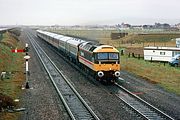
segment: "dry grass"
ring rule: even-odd
[[[18,116],[21,114],[19,113],[14,114],[16,113],[9,113],[3,112],[5,113],[0,113],[0,120],[17,120],[18,119],[17,115]]]
[[[59,30],[57,31],[52,31],[54,32],[61,33],[59,34],[71,35],[75,36],[82,37],[94,40],[100,40],[102,38],[110,38],[111,31],[112,32],[118,32],[114,30]]]
[[[17,46],[18,40],[17,40],[13,37],[9,34],[11,33],[5,33],[4,35],[3,33],[3,38],[4,38],[1,42],[1,44],[3,44],[7,46],[8,46],[8,47],[13,49]]]
[[[133,34],[131,33],[127,36],[126,37],[115,40],[111,40],[111,36],[110,38],[111,32],[117,32],[117,30],[60,30],[56,30],[52,32],[56,32],[61,34],[77,36],[84,38],[85,38],[98,41],[103,44],[107,44],[112,45],[116,47],[125,47],[134,46],[138,47],[151,46],[175,46],[175,40],[173,41],[171,41],[171,39],[180,37],[180,33],[176,34],[172,33],[156,34],[144,35]]]
[[[160,63],[151,63],[147,61],[142,60],[144,59],[139,60],[135,58],[129,58],[126,56],[122,56],[121,59],[121,69],[124,70],[128,71],[142,77],[143,78],[148,81],[152,83],[155,83],[160,85],[164,88],[169,91],[177,94],[180,95],[180,73],[180,68],[176,68],[172,67],[167,64],[164,67],[164,64]]]

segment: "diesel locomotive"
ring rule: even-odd
[[[72,62],[76,64],[82,69],[86,71],[89,75],[93,76],[96,80],[103,81],[110,83],[114,82],[116,80],[120,77],[120,60],[119,51],[115,48],[113,46],[107,45],[98,44],[91,41],[88,41],[77,38],[62,35],[45,31],[39,30],[37,30],[37,36],[42,39],[44,40],[56,48],[60,52],[64,55]]]

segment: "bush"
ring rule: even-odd
[[[8,96],[1,93],[0,94],[0,112],[4,109],[10,109],[14,107],[15,105],[16,107],[16,105],[12,98]]]

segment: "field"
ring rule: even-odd
[[[166,63],[164,67],[164,64],[160,63],[156,63],[152,62],[152,63],[148,61],[144,61],[143,59],[131,58],[133,57],[129,58],[126,54],[125,56],[121,56],[121,69],[124,70],[128,71],[134,74],[139,76],[153,84],[158,84],[162,87],[168,91],[173,92],[171,93],[175,93],[179,95],[180,95],[180,73],[180,68],[176,68],[172,67],[167,64]]]
[[[180,32],[173,33],[171,32],[161,32],[155,33],[155,31],[146,32],[140,31],[122,31],[124,32],[128,32],[128,35],[122,38],[114,40],[111,40],[111,33],[116,33],[119,31],[115,30],[71,30],[67,29],[69,30],[50,30],[50,31],[66,35],[70,35],[75,36],[82,38],[86,38],[86,39],[98,41],[103,44],[109,44],[114,46],[117,47],[137,46],[139,47],[150,46],[175,46],[175,38],[180,38]]]
[[[9,73],[6,77],[6,78],[2,80],[0,78],[0,100],[7,98],[2,103],[1,101],[1,105],[5,105],[7,100],[11,102],[7,104],[9,104],[18,105],[12,100],[19,98],[20,95],[22,91],[21,90],[21,85],[22,85],[25,78],[24,75],[24,61],[23,54],[21,53],[13,53],[12,54],[11,49],[18,48],[22,48],[22,43],[12,37],[11,37],[9,33],[7,33],[3,35],[3,39],[4,40],[0,41],[0,72],[4,71],[8,73]],[[18,116],[19,113],[14,113],[0,112],[0,120],[16,120]]]
[[[140,33],[134,31],[130,31],[129,35],[123,38],[122,38],[115,40],[111,40],[110,36],[111,32],[116,32],[118,31],[108,30],[61,30],[57,30],[53,32],[55,32],[67,35],[78,36],[84,38],[90,39],[91,40],[95,40],[103,44],[107,44],[112,45],[119,49],[124,49],[126,54],[125,55],[121,57],[121,70],[125,70],[137,75],[154,84],[157,84],[161,86],[166,90],[174,93],[180,95],[180,87],[179,89],[180,83],[180,68],[176,68],[172,67],[167,64],[164,66],[163,64],[159,63],[152,63],[144,61],[142,58],[139,60],[136,58],[129,58],[128,55],[128,51],[133,51],[140,54],[143,54],[143,47],[146,46],[175,46],[175,38],[176,38],[180,37],[180,33],[167,32],[157,31],[159,32],[154,31],[150,31],[150,35],[144,34],[139,34],[143,31],[138,32]]]

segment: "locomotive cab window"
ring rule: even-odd
[[[109,59],[112,60],[117,60],[119,57],[120,56],[116,53],[109,53]]]
[[[98,63],[105,64],[113,64],[111,63],[116,64],[118,63],[119,65],[119,53],[96,53],[95,56],[95,63],[98,64]]]
[[[98,61],[99,60],[118,60],[119,58],[119,54],[117,53],[97,53],[96,57]]]
[[[104,60],[108,59],[108,53],[98,53],[97,55],[97,59],[100,60]]]

